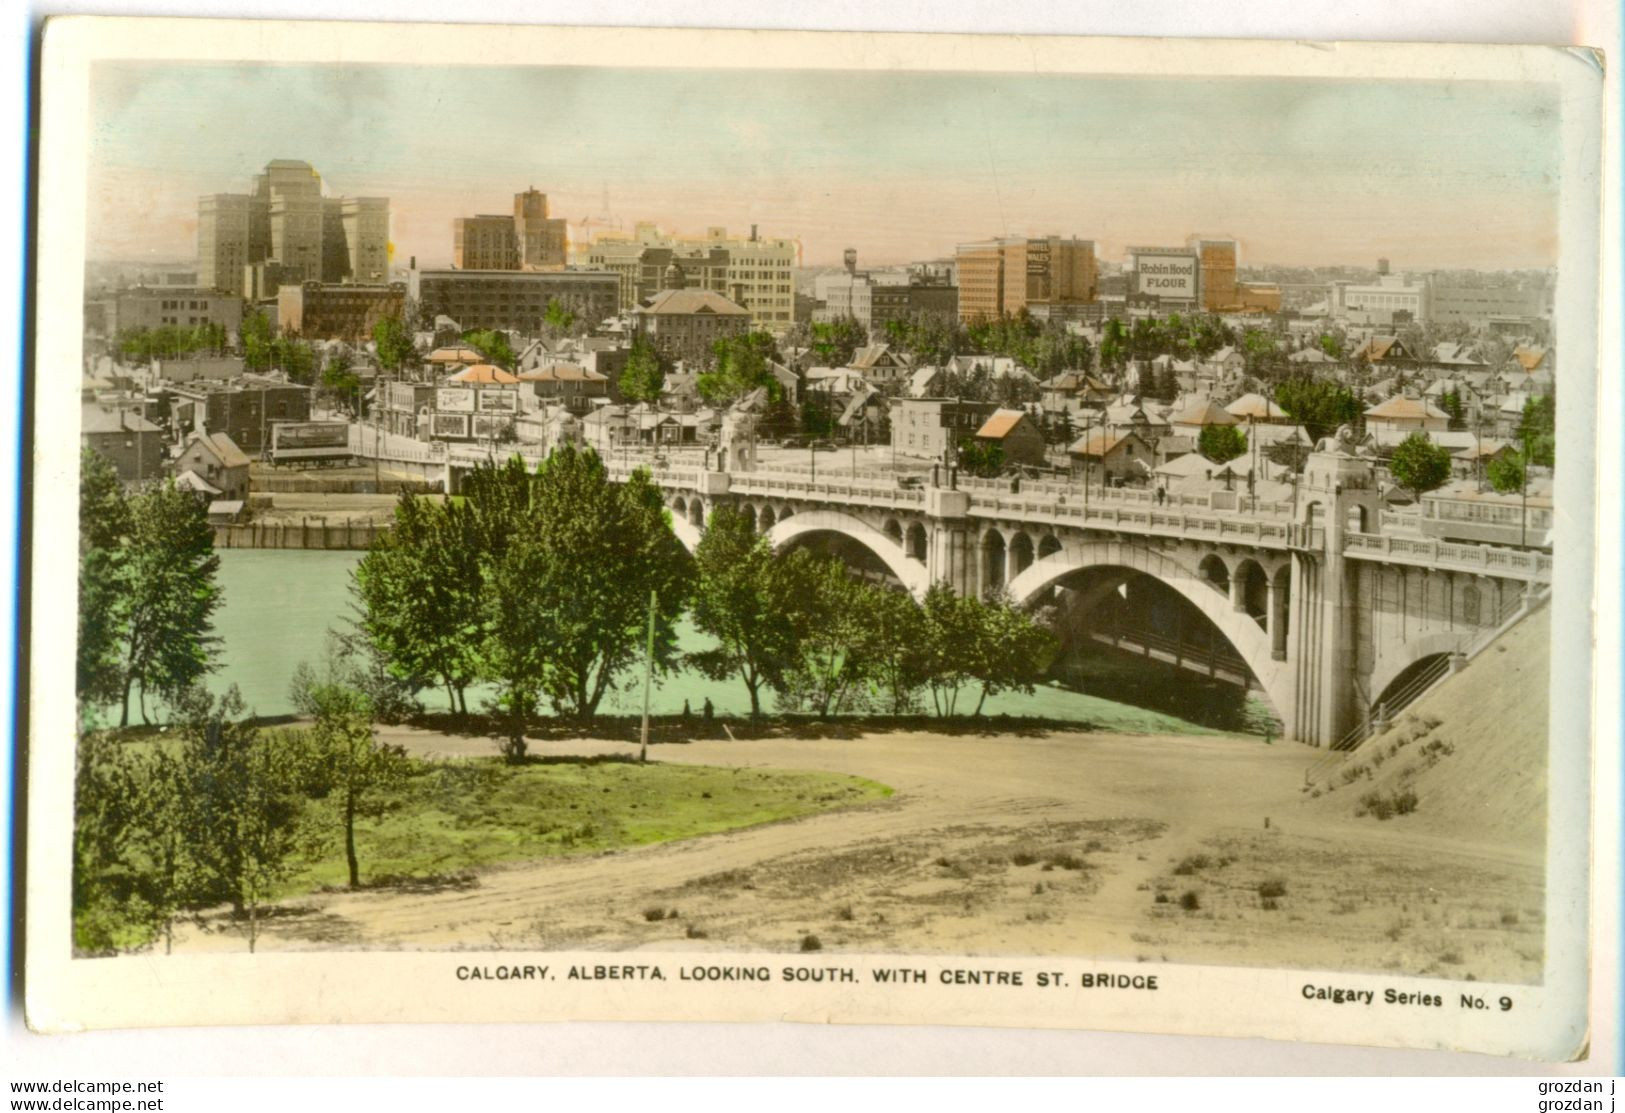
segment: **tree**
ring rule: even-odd
[[[555,298],[550,298],[543,315],[543,324],[548,333],[554,336],[565,336],[570,335],[577,317],[566,305]]]
[[[771,399],[777,399],[783,392],[768,363],[778,359],[778,351],[772,336],[763,332],[752,332],[742,335],[719,339],[713,343],[714,368],[698,376],[696,385],[701,396],[710,404],[719,406],[726,405],[759,388],[766,388]]]
[[[120,482],[111,464],[88,446],[82,449],[80,475],[79,596],[76,674],[77,692],[83,705],[103,705],[118,699],[122,689],[121,648],[124,644],[127,619],[127,583],[125,543],[131,528],[131,512]]]
[[[1452,389],[1443,392],[1440,398],[1440,406],[1449,416],[1449,428],[1453,430],[1460,430],[1465,428],[1464,411],[1459,390]]]
[[[817,322],[812,324],[810,348],[820,366],[843,367],[850,364],[857,350],[869,343],[868,333],[860,322],[852,317],[848,316],[831,322]]]
[[[619,391],[626,401],[655,403],[659,401],[665,382],[665,369],[658,351],[644,336],[639,335],[633,342],[619,380]]]
[[[462,340],[477,351],[489,362],[505,370],[512,371],[517,361],[517,357],[505,333],[494,330],[469,330],[462,333]]]
[[[275,888],[290,872],[299,840],[302,799],[298,790],[301,769],[296,747],[261,734],[247,713],[235,685],[218,701],[197,686],[174,696],[172,720],[179,736],[180,808],[190,856],[198,872],[193,896],[203,899],[230,899],[236,912],[247,915],[249,950],[255,950],[260,909],[274,894]]]
[[[150,487],[131,500],[131,531],[124,555],[126,579],[121,726],[128,724],[130,688],[139,684],[142,716],[146,719],[145,698],[150,689],[169,696],[180,692],[213,669],[212,615],[221,598],[215,577],[220,561],[213,548],[213,535],[201,503],[170,481]]]
[[[996,477],[1003,470],[1003,454],[1001,445],[990,443],[984,443],[973,438],[967,438],[961,441],[959,448],[959,465],[961,469],[975,476],[986,478]]]
[[[323,367],[322,376],[322,387],[336,397],[351,400],[355,399],[360,385],[360,378],[353,369],[353,358],[347,350],[339,349],[329,355]],[[290,371],[290,378],[297,382],[302,381]],[[359,417],[359,405],[356,411]]]
[[[987,696],[1010,690],[1031,694],[1052,661],[1056,650],[1056,641],[1052,633],[1002,595],[986,602],[972,600],[979,609],[977,639],[972,655],[972,673],[981,683],[981,691],[974,714],[980,716]]]
[[[1525,461],[1536,466],[1551,467],[1555,466],[1555,398],[1550,396],[1528,398],[1525,403],[1516,434]]]
[[[373,328],[372,337],[379,366],[387,372],[398,373],[413,368],[417,361],[417,352],[411,335],[401,317],[389,316],[380,319]]]
[[[918,693],[925,683],[927,661],[924,644],[926,625],[924,613],[907,592],[876,585],[862,584],[859,591],[857,633],[854,651],[864,665],[865,677],[886,710],[895,715],[907,714],[917,709]]]
[[[655,667],[665,671],[677,662],[675,623],[686,608],[692,586],[692,561],[671,530],[661,493],[642,469],[623,483],[613,484],[595,451],[563,444],[538,467],[532,503],[532,538],[541,551],[533,585],[533,600],[548,618],[546,691],[557,712],[589,720],[618,675],[644,656],[650,593],[658,598],[655,628]]]
[[[316,798],[335,794],[343,828],[349,888],[360,887],[360,870],[355,838],[356,817],[375,817],[387,811],[388,793],[403,782],[410,767],[402,747],[379,744],[374,735],[375,710],[365,691],[365,679],[356,663],[348,658],[342,642],[331,638],[326,661],[320,669],[301,661],[290,683],[290,694],[296,708],[314,719],[305,769],[308,794]]]
[[[1346,387],[1339,384],[1306,376],[1294,376],[1277,384],[1274,392],[1276,401],[1286,414],[1305,427],[1309,439],[1313,442],[1325,437],[1343,425],[1355,426],[1364,412],[1358,400]]]
[[[980,662],[983,628],[980,603],[972,597],[957,595],[947,584],[939,582],[929,589],[922,604],[924,635],[922,642],[922,669],[932,696],[933,707],[938,717],[948,717],[957,713],[957,700],[962,689],[974,681],[981,668]]]
[[[1247,436],[1238,425],[1209,424],[1202,427],[1198,439],[1198,450],[1202,456],[1216,464],[1223,464],[1246,453],[1248,446]]]
[[[1522,455],[1508,453],[1492,457],[1487,468],[1487,476],[1494,490],[1503,494],[1520,492],[1524,488],[1527,472]]]
[[[784,559],[784,569],[792,585],[793,608],[783,618],[795,628],[798,653],[779,684],[780,699],[788,706],[807,708],[822,718],[842,711],[854,690],[866,679],[865,663],[860,654],[865,596],[861,584],[852,578],[840,561],[798,549]]]
[[[696,576],[693,609],[695,625],[718,642],[715,648],[689,655],[689,660],[705,675],[719,680],[736,674],[749,691],[752,718],[761,715],[761,688],[781,686],[785,672],[796,658],[798,647],[797,627],[786,619],[794,605],[792,579],[763,536],[755,533],[748,518],[726,505],[713,512],[695,553]]]
[[[352,573],[352,590],[359,613],[356,626],[387,664],[390,675],[414,688],[436,683],[445,687],[449,708],[467,714],[466,689],[479,673],[484,620],[482,550],[474,534],[474,513],[467,504],[440,503],[405,493],[397,504],[393,529],[380,534]],[[476,489],[481,481],[471,476]]]
[[[273,328],[269,318],[263,311],[254,310],[243,318],[240,328],[244,365],[247,370],[258,372],[268,371],[273,363]]]
[[[1423,432],[1414,432],[1398,445],[1389,461],[1389,470],[1395,482],[1418,500],[1422,494],[1442,486],[1449,479],[1451,468],[1451,457],[1448,449],[1433,444]]]

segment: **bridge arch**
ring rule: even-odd
[[[923,564],[927,561],[929,540],[927,530],[923,524],[915,521],[908,528],[906,537],[905,552],[908,557]]]
[[[692,524],[683,513],[673,512],[670,516],[670,526],[674,535],[685,548],[692,554],[696,551],[701,537],[701,531]]]
[[[760,510],[757,520],[758,532],[765,534],[769,533],[778,519],[772,504],[765,504]]]
[[[744,519],[752,533],[757,532],[757,512],[755,506],[749,503],[744,503],[739,508],[739,512]]]
[[[1368,712],[1390,694],[1389,690],[1402,675],[1425,660],[1451,654],[1465,647],[1477,631],[1455,630],[1391,641],[1375,659],[1367,688]]]
[[[1030,606],[1065,576],[1093,568],[1119,567],[1148,575],[1179,594],[1215,626],[1248,667],[1283,722],[1283,734],[1296,737],[1294,668],[1273,654],[1270,635],[1245,613],[1234,610],[1228,597],[1213,590],[1213,585],[1194,569],[1167,554],[1131,542],[1101,541],[1065,546],[1061,552],[1039,560],[1008,583],[1008,590],[1016,606]]]
[[[836,511],[814,510],[787,517],[782,516],[767,536],[774,551],[781,551],[793,541],[805,535],[820,532],[837,533],[860,543],[876,555],[916,599],[922,599],[930,585],[928,573],[922,564],[908,559],[902,547],[886,534],[851,515]]]

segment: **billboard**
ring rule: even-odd
[[[436,410],[452,413],[472,413],[475,407],[476,393],[472,388],[441,388],[436,391]]]
[[[461,414],[434,413],[432,417],[431,428],[431,435],[436,438],[467,439],[469,435],[469,416]]]
[[[278,422],[271,426],[270,454],[273,460],[342,458],[350,455],[350,426],[343,422]]]
[[[508,389],[483,389],[478,392],[478,411],[484,413],[514,414],[518,412],[518,395],[516,391]]]
[[[511,428],[511,420],[504,416],[477,414],[472,419],[473,424],[472,433],[473,438],[485,440],[501,440]]]
[[[1194,301],[1197,297],[1198,261],[1195,255],[1186,253],[1153,253],[1135,254],[1136,292],[1141,295],[1165,299]]]

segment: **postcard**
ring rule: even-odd
[[[1581,49],[64,18],[46,31],[35,409],[26,1012],[35,1029],[364,1021],[731,1020],[1084,1028],[1464,1050],[1567,1061],[1587,1045],[1601,58]]]

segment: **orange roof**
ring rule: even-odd
[[[461,346],[449,346],[436,349],[425,357],[426,362],[439,363],[454,363],[477,364],[483,361],[485,357],[479,352],[471,347]]]
[[[514,375],[492,364],[476,364],[448,377],[448,382],[479,384],[512,384],[520,381]]]
[[[1536,348],[1532,349],[1520,346],[1515,349],[1513,356],[1526,372],[1533,372],[1541,365],[1547,355],[1547,350],[1543,348]]]
[[[1369,408],[1365,411],[1366,415],[1385,418],[1428,418],[1448,420],[1449,415],[1425,400],[1396,395],[1377,405]]]
[[[1170,421],[1175,424],[1200,426],[1213,425],[1238,425],[1240,419],[1214,404],[1210,399],[1189,406],[1183,411],[1171,417]]]
[[[976,434],[977,439],[1003,439],[1019,424],[1026,415],[1022,410],[998,409],[990,416]]]

